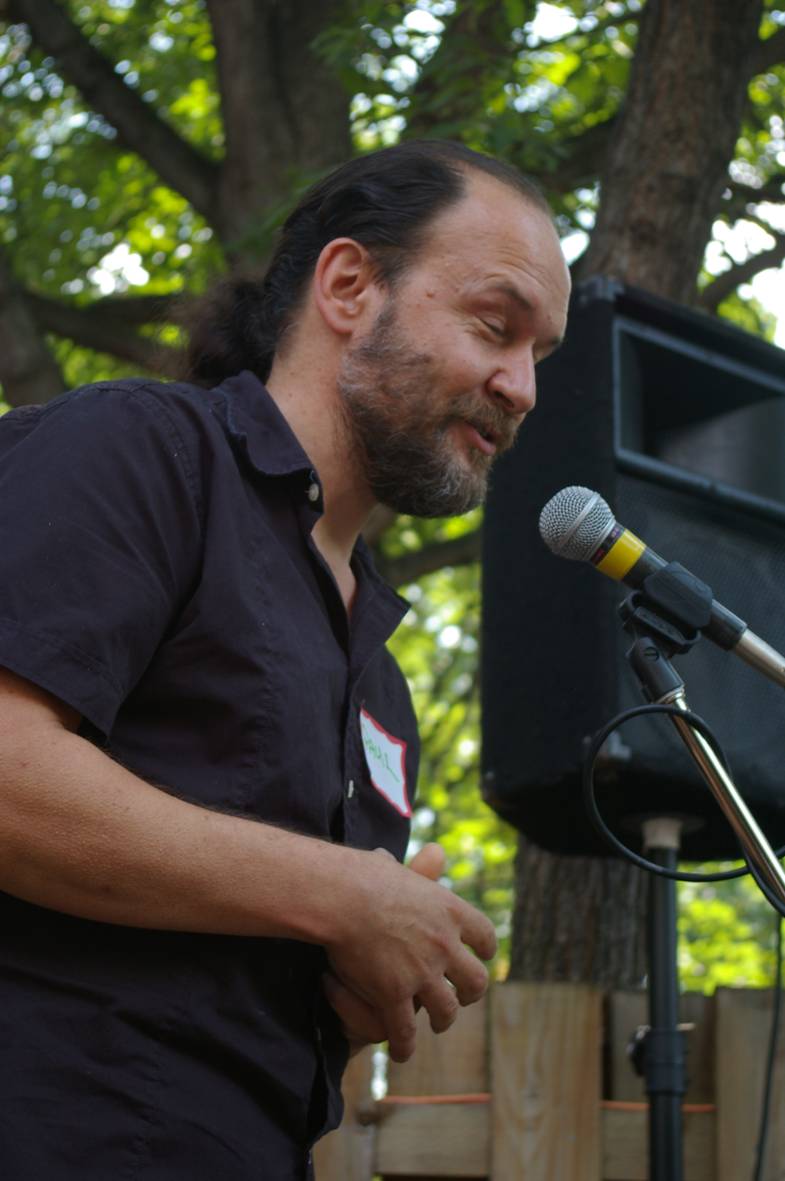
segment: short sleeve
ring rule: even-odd
[[[80,389],[46,406],[11,411],[0,419],[0,664],[35,683],[74,708],[104,734],[109,734],[119,707],[138,681],[197,580],[201,557],[199,450],[194,414],[183,414],[165,386],[128,385]]]

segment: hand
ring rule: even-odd
[[[389,1039],[381,1014],[341,981],[333,972],[326,972],[322,978],[326,998],[341,1020],[344,1034],[350,1045],[350,1054],[354,1054],[369,1044],[376,1044]],[[446,859],[444,850],[436,844],[425,845],[413,858],[407,867],[433,881],[438,881],[445,869]],[[420,1010],[420,1002],[415,1000],[415,1009]],[[386,850],[379,849],[378,852],[388,854]]]
[[[323,973],[322,981],[326,999],[341,1020],[343,1032],[349,1043],[351,1056],[367,1045],[388,1041],[388,1035],[380,1013],[355,992],[340,981],[332,971]]]
[[[367,1006],[361,1010],[343,991],[337,1001],[354,1020],[372,1023],[372,1037],[379,1033],[379,1021],[389,1040],[392,1059],[405,1062],[413,1052],[416,1033],[415,1012],[418,999],[427,1010],[435,1032],[445,1031],[454,1021],[460,1005],[472,1003],[486,993],[488,972],[464,944],[486,960],[495,953],[495,936],[492,925],[480,912],[434,881],[444,869],[444,855],[438,846],[426,846],[412,862],[413,874],[384,852],[356,853],[350,902],[339,931],[326,947],[333,972],[342,987]]]

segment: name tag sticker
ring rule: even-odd
[[[405,765],[406,743],[388,733],[365,709],[360,709],[360,727],[365,756],[373,786],[405,817],[411,816],[411,809],[408,798]]]

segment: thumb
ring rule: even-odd
[[[444,849],[436,843],[429,843],[424,846],[412,859],[409,863],[408,868],[433,881],[438,881],[445,871],[446,865],[446,855]]]

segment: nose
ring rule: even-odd
[[[532,348],[528,347],[506,357],[503,365],[499,365],[488,383],[489,392],[497,403],[501,404],[509,414],[521,417],[533,409],[536,401],[536,382]]]

